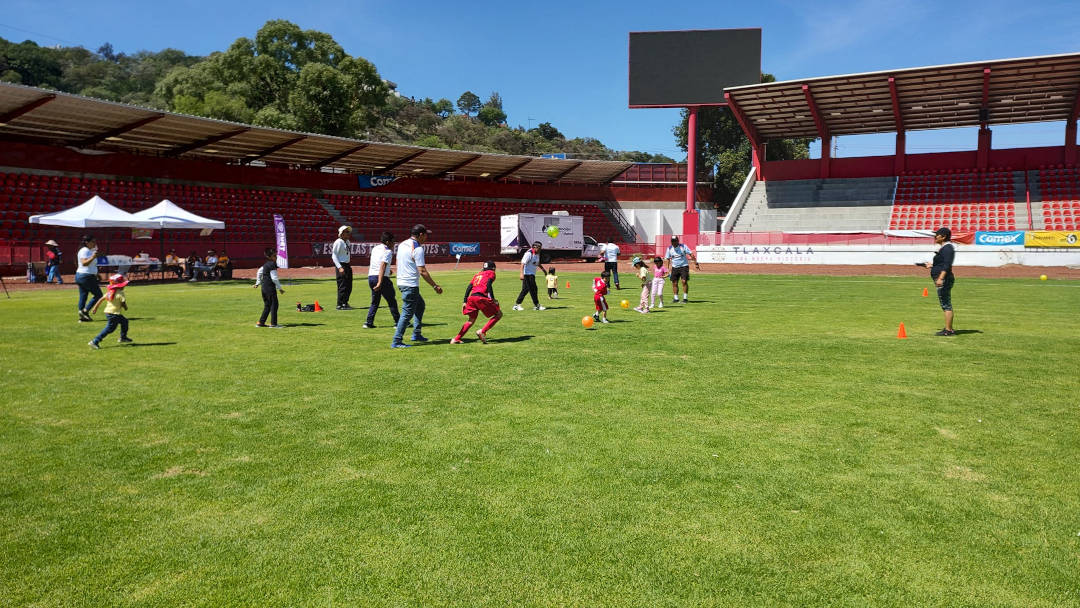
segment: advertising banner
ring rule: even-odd
[[[988,246],[1019,245],[1024,245],[1025,241],[1025,235],[1024,231],[977,231],[975,234],[974,244]]]
[[[381,243],[375,242],[363,242],[349,241],[350,255],[360,257],[366,260],[370,255],[372,249]],[[450,256],[450,243],[435,243],[429,242],[424,244],[425,256]],[[332,241],[325,241],[321,242],[311,242],[312,252],[312,256],[317,257],[326,256],[328,259],[331,254],[333,243]],[[396,256],[396,244],[394,248]]]
[[[362,189],[375,188],[388,185],[397,179],[393,176],[369,175],[358,175],[358,186]]]
[[[151,229],[134,228],[132,231],[132,239],[149,239],[153,238],[153,230]]]
[[[473,243],[451,242],[449,245],[449,252],[453,255],[480,255],[480,243],[478,242]]]
[[[285,223],[281,215],[274,214],[273,219],[276,239],[277,255],[276,263],[279,268],[285,269],[289,268]]]
[[[1028,231],[1025,236],[1024,246],[1028,247],[1080,247],[1080,232],[1076,231]]]

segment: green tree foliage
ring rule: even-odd
[[[714,201],[723,209],[729,207],[751,168],[752,150],[751,145],[729,108],[725,107],[703,107],[699,109],[697,118],[699,169],[712,170],[714,174]],[[809,157],[809,144],[813,138],[771,140],[766,146],[766,160],[780,160],[803,159]],[[672,129],[681,149],[687,151],[688,109],[681,112],[681,122]],[[761,82],[775,82],[775,77],[770,74],[762,74]]]
[[[94,52],[80,47],[42,47],[31,41],[15,43],[0,39],[0,80],[184,113],[270,127],[432,147],[527,155],[562,152],[573,158],[620,160],[639,162],[673,162],[670,158],[646,153],[610,150],[594,137],[567,138],[548,121],[530,129],[508,127],[503,98],[495,91],[484,102],[470,90],[461,95],[456,104],[447,98],[414,100],[395,94],[396,85],[381,78],[374,65],[360,57],[349,56],[327,33],[303,29],[285,20],[267,21],[251,38],[239,37],[226,50],[203,57],[190,56],[179,50],[119,52],[107,41]]]
[[[470,91],[465,91],[459,98],[457,102],[457,107],[461,112],[467,116],[480,110],[481,106],[480,98],[475,94]]]

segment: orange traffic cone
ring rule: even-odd
[[[570,287],[570,283],[568,280],[566,283],[566,289],[569,289]]]
[[[901,322],[899,326],[898,335],[897,333],[897,338],[901,339],[905,339],[908,337],[907,336],[904,324]]]
[[[922,292],[922,297],[928,297],[928,288],[924,287],[923,291]]]
[[[315,300],[314,305],[314,311],[318,312],[322,312],[323,310],[318,301],[319,300]]]

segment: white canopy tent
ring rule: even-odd
[[[157,222],[141,219],[110,204],[96,195],[80,205],[64,210],[51,213],[30,216],[29,220],[30,224],[40,224],[80,228],[111,227],[146,228],[151,229],[160,227]]]
[[[205,218],[185,210],[166,198],[157,204],[147,209],[131,214],[135,218],[155,222],[155,227],[160,229],[160,254],[162,278],[164,279],[165,270],[165,229],[225,229],[225,222]]]
[[[152,207],[132,214],[133,218],[155,222],[153,227],[161,229],[225,229],[224,222],[201,217],[184,209],[167,199],[165,199]]]

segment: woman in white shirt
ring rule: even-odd
[[[75,281],[79,288],[78,313],[78,321],[83,322],[89,322],[93,320],[90,316],[89,312],[103,295],[98,283],[97,254],[96,242],[93,236],[85,235],[82,239],[82,246],[78,252]],[[87,296],[92,294],[93,298],[87,303]]]

